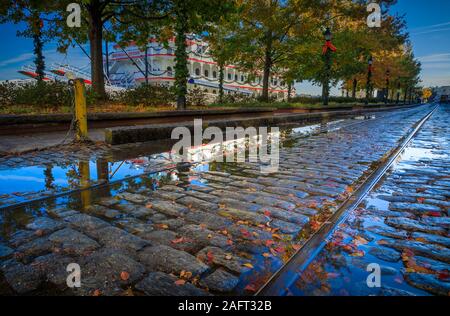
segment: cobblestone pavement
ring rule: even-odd
[[[321,253],[307,268],[289,290],[289,294],[296,295],[450,295],[450,238],[449,234],[450,222],[450,128],[450,108],[442,105],[432,116],[402,155],[401,160],[394,166],[381,185],[376,188],[356,211],[334,232],[327,245]],[[379,264],[381,273],[380,287],[369,288],[366,281],[372,270],[367,272],[366,268],[373,263]]]
[[[425,106],[346,126],[337,131],[306,137],[294,133],[286,139],[280,152],[280,171],[270,175],[260,174],[260,165],[248,163],[220,163],[198,164],[193,166],[179,165],[175,170],[147,175],[117,183],[109,187],[89,190],[4,211],[1,217],[0,262],[0,292],[26,294],[127,295],[174,295],[253,294],[332,213],[352,191],[352,187],[390,150],[394,148],[411,127],[430,110],[432,106]],[[81,266],[82,288],[68,289],[66,283],[68,263],[77,263]]]

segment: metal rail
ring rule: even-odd
[[[380,166],[374,170],[354,192],[320,228],[317,232],[310,237],[301,248],[297,250],[295,254],[259,289],[255,296],[281,296],[286,294],[287,290],[295,281],[298,277],[309,265],[325,246],[331,236],[339,225],[345,221],[350,213],[355,210],[368,194],[377,184],[395,162],[395,161],[417,134],[426,121],[430,118],[439,106],[438,104],[426,115],[419,121],[414,126],[407,136],[404,137],[400,145],[391,152],[388,157],[384,158]]]

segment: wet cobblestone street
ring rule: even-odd
[[[118,174],[117,181],[131,175],[136,177],[102,186],[12,208],[7,207],[24,199],[9,201],[15,196],[10,188],[1,201],[4,207],[0,216],[0,293],[5,294],[146,295],[191,295],[254,294],[304,243],[336,210],[366,176],[434,106],[426,105],[417,108],[401,110],[363,120],[346,120],[337,123],[327,132],[305,136],[300,129],[286,129],[280,152],[280,169],[274,174],[262,174],[258,163],[212,163],[182,164],[171,167],[167,160],[157,160],[159,150],[152,147],[153,152],[131,145],[114,148],[99,146],[85,153],[85,160],[102,160],[103,164],[87,165],[88,169],[97,167],[95,181],[83,178],[80,165],[75,183],[49,191],[48,195],[110,181],[111,177],[102,178],[102,174],[111,174],[108,155],[128,162],[131,167]],[[450,109],[441,106],[426,124],[390,175],[365,203],[335,234],[327,247],[289,290],[291,294],[321,295],[332,294],[449,294],[448,265],[450,261],[448,227],[450,181],[449,138]],[[381,262],[387,280],[381,289],[368,289],[365,283],[367,262]],[[77,160],[83,153],[73,151],[73,156],[54,157],[47,151],[33,155],[37,165]],[[71,262],[81,266],[82,288],[68,290],[66,267]],[[0,162],[0,169],[6,170],[29,161],[23,157],[3,157]],[[144,172],[162,165],[169,169],[153,173]],[[123,152],[138,152],[135,159],[124,158]],[[43,193],[36,190],[30,198]]]
[[[334,233],[323,250],[289,289],[288,294],[293,295],[424,295],[433,294],[446,296],[450,294],[450,240],[449,236],[450,220],[450,145],[449,108],[442,105],[420,131],[378,188],[375,189],[363,203]],[[379,264],[381,271],[381,287],[369,288],[365,282],[371,271],[366,271],[367,266],[373,263]]]

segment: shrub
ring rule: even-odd
[[[42,107],[55,107],[66,106],[70,104],[72,99],[70,88],[66,83],[58,82],[30,82],[22,83],[6,82],[0,84],[0,103],[7,106],[10,105],[28,105]]]
[[[165,106],[172,105],[175,100],[175,95],[172,88],[144,84],[139,86],[134,89],[127,90],[121,93],[116,94],[117,100],[122,102],[128,105],[137,106]]]
[[[188,107],[189,106],[205,106],[209,103],[208,102],[206,94],[202,89],[197,87],[189,90],[186,99]]]

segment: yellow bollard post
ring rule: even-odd
[[[86,94],[86,90],[83,78],[82,80],[79,78],[74,80],[75,100],[75,108],[76,130],[76,141],[82,141],[88,139],[87,117]]]

